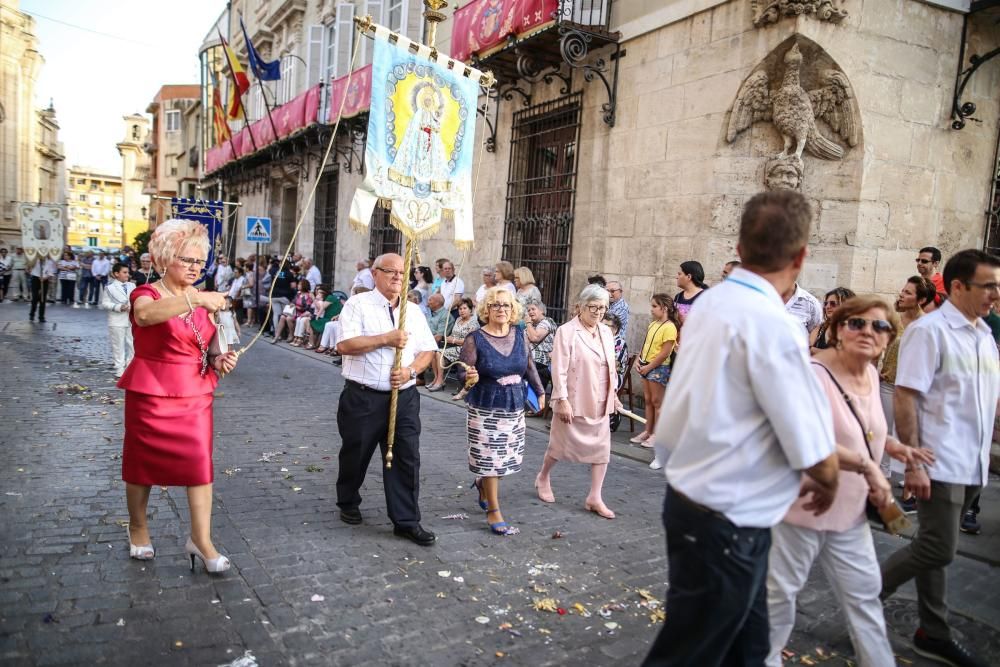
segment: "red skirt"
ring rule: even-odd
[[[122,479],[126,482],[140,485],[181,486],[195,486],[212,483],[214,478],[212,458],[213,446],[213,393],[189,397],[164,397],[126,391],[125,402],[125,430],[122,463]]]

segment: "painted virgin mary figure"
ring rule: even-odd
[[[422,83],[414,88],[411,101],[414,113],[407,126],[400,144],[388,173],[389,179],[405,187],[412,189],[415,196],[421,198],[427,197],[433,192],[449,192],[451,187],[447,153],[441,138],[441,119],[444,103],[441,93],[430,83]]]

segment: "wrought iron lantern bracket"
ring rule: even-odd
[[[963,93],[970,80],[980,67],[994,58],[1000,55],[1000,47],[994,49],[981,56],[977,54],[970,54],[968,61],[968,67],[965,66],[965,51],[968,41],[968,31],[969,15],[966,15],[963,22],[962,39],[952,107],[952,130],[963,130],[968,119],[979,123],[981,120],[974,117],[977,109],[975,104],[970,101],[962,101]],[[975,2],[972,12],[977,10]],[[987,5],[979,3],[983,8]]]

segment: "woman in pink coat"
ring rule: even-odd
[[[615,516],[602,500],[602,488],[610,456],[610,428],[608,416],[622,406],[616,394],[617,381],[614,335],[602,321],[608,307],[608,293],[598,285],[588,285],[581,293],[578,301],[579,315],[556,330],[551,357],[553,421],[549,441],[542,468],[535,480],[538,497],[545,502],[554,502],[549,475],[557,460],[591,464],[591,487],[585,503],[586,509],[612,520]]]

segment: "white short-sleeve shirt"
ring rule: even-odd
[[[1000,398],[1000,365],[997,348],[988,325],[977,317],[974,326],[951,302],[946,301],[936,310],[920,318],[907,327],[900,344],[896,385],[918,391],[917,407],[920,444],[934,451],[937,460],[929,469],[929,477],[935,481],[966,485],[986,486],[988,476],[989,456],[997,403]]]
[[[465,291],[464,282],[459,277],[454,277],[450,280],[445,280],[440,287],[440,293],[444,300],[445,306],[451,309],[458,306],[452,300],[455,295],[463,295]]]
[[[795,292],[791,299],[784,305],[787,312],[801,322],[807,332],[811,332],[823,322],[823,309],[818,299],[796,283]]]
[[[810,355],[799,323],[786,313],[781,297],[768,281],[742,268],[736,268],[727,280],[702,294],[689,312],[683,330],[683,345],[673,369],[656,430],[656,448],[669,484],[692,500],[721,513],[740,527],[769,527],[779,523],[798,496],[802,471],[818,463],[835,452],[830,405],[810,366]]]
[[[399,307],[391,308],[388,300],[378,289],[349,297],[338,319],[341,324],[340,342],[361,336],[381,335],[397,328],[399,320]],[[342,374],[344,378],[384,392],[390,389],[390,375],[394,362],[395,348],[382,347],[361,355],[343,355]],[[422,312],[415,304],[409,304],[406,310],[405,328],[409,335],[402,357],[402,366],[411,366],[418,353],[437,350],[437,346]],[[416,382],[412,380],[402,385],[401,390],[411,386]]]

